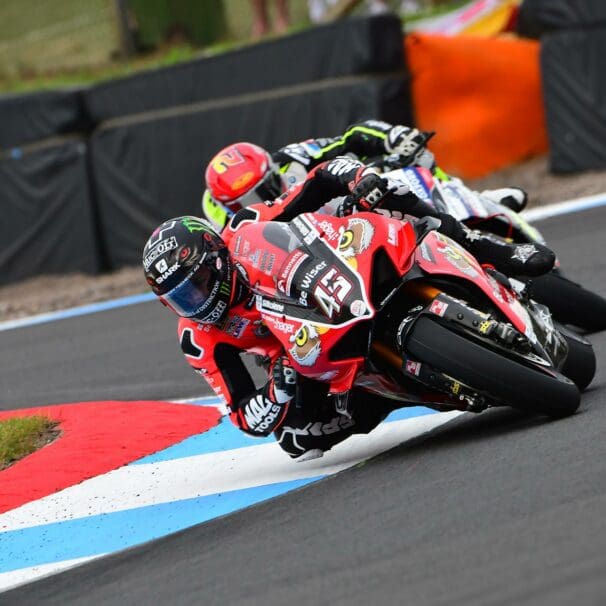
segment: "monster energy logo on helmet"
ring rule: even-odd
[[[194,217],[185,217],[182,219],[182,223],[187,230],[191,233],[194,233],[202,231],[211,231],[212,233],[212,228],[208,224],[202,220]]]

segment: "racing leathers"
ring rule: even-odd
[[[332,398],[328,396],[328,385],[297,376],[280,344],[263,323],[255,305],[255,298],[244,276],[237,273],[236,285],[227,316],[221,325],[202,324],[181,317],[178,327],[181,348],[191,366],[205,378],[216,394],[223,397],[230,410],[230,419],[243,431],[253,436],[267,436],[273,432],[280,445],[291,457],[303,460],[317,456],[354,433],[368,433],[395,407],[393,401],[354,388],[349,399],[349,416],[337,412]],[[332,198],[353,193],[360,205],[373,197],[385,181],[359,162],[342,156],[316,167],[303,182],[296,184],[276,200],[250,206],[238,211],[221,235],[234,254],[248,254],[239,250],[238,230],[243,224],[260,221],[289,221],[304,212],[312,212]],[[450,216],[441,216],[409,191],[390,192],[394,208],[416,217],[435,216],[440,230],[473,250],[484,238],[480,236],[468,237],[473,234]],[[243,352],[263,357],[268,379],[261,387],[256,387],[251,375],[240,356]],[[488,241],[479,252],[495,248],[506,250],[509,256],[518,248],[512,245],[496,245]],[[298,395],[295,399],[295,383]]]
[[[465,187],[462,181],[447,174],[437,166],[432,152],[426,147],[427,139],[424,133],[413,127],[392,124],[378,120],[367,120],[351,124],[341,136],[335,137],[310,139],[284,146],[271,154],[271,159],[278,168],[280,173],[284,191],[295,184],[304,180],[309,172],[320,164],[340,156],[347,155],[364,162],[369,160],[392,159],[394,166],[417,166],[429,169],[436,179],[455,182],[458,187]],[[486,190],[478,194],[496,203],[502,203],[516,211],[522,210],[527,202],[527,195],[522,189],[511,187],[492,190]],[[215,202],[207,188],[202,197],[202,209],[206,218],[220,231],[230,220],[224,206]]]

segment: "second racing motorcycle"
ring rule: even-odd
[[[470,227],[516,243],[546,243],[540,231],[526,221],[523,216],[506,206],[498,203],[468,188],[460,179],[446,176],[442,179],[435,176],[427,168],[404,166],[409,160],[397,155],[391,155],[371,163],[392,181],[404,183],[420,198],[441,212],[449,213]],[[532,280],[531,290],[533,298],[548,306],[557,321],[590,332],[606,330],[606,299],[565,276],[557,260],[555,269],[545,275]],[[426,133],[425,144],[433,133]]]
[[[595,372],[595,358],[591,344],[578,335],[555,326],[548,308],[529,298],[523,284],[519,291],[502,275],[484,269],[468,251],[435,230],[436,220],[403,221],[364,211],[346,218],[306,212],[289,223],[265,222],[243,225],[229,246],[234,260],[252,287],[264,323],[282,344],[297,371],[305,377],[328,383],[337,410],[347,416],[349,391],[356,386],[410,405],[425,405],[440,410],[465,410],[479,412],[489,407],[508,406],[554,418],[574,414],[580,402],[580,391],[589,385]]]

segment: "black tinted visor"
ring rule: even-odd
[[[181,317],[192,317],[203,311],[209,302],[209,297],[212,293],[216,278],[214,274],[206,264],[202,264],[191,276],[163,295],[160,298]]]

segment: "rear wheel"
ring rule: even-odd
[[[606,299],[557,273],[553,272],[534,278],[532,282],[531,293],[532,298],[541,303],[548,306],[553,316],[558,322],[575,326],[591,332],[600,331],[606,329]]]
[[[580,394],[576,385],[562,374],[553,371],[553,375],[544,372],[505,357],[481,343],[454,332],[423,315],[417,321],[412,328],[408,338],[406,348],[408,353],[412,358],[430,365],[473,389],[490,396],[515,408],[556,418],[566,416],[575,412],[580,403]]]

